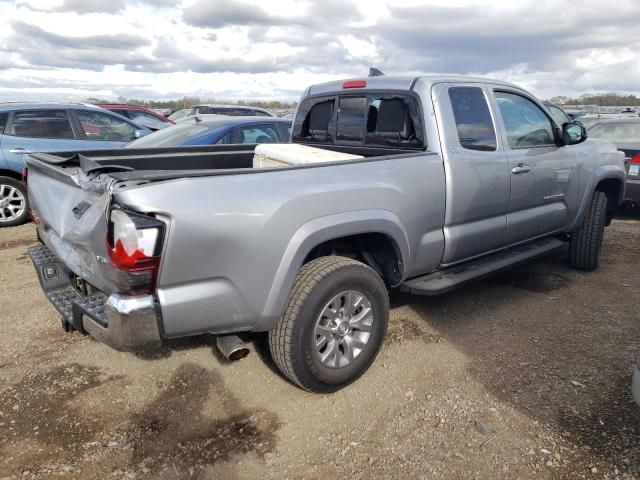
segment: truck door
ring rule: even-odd
[[[456,84],[434,84],[432,94],[438,122],[438,127],[446,175],[446,206],[444,226],[445,246],[442,263],[450,264],[503,247],[506,231],[506,215],[509,201],[510,177],[507,159],[489,105],[490,91],[487,87],[474,84]]]
[[[502,88],[494,92],[500,119],[500,128],[509,162],[511,192],[507,217],[507,234],[505,244],[512,244],[556,231],[568,226],[571,220],[568,205],[577,198],[577,181],[571,181],[577,177],[577,158],[575,150],[572,146],[558,146],[556,139],[556,124],[534,99],[530,98],[520,91]]]

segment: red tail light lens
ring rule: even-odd
[[[343,83],[342,87],[343,89],[358,88],[365,88],[366,86],[366,81],[364,80],[350,80],[352,81],[347,81]]]
[[[161,241],[164,229],[164,224],[156,219],[118,209],[113,209],[110,215],[107,243],[108,251],[111,261],[118,269],[127,271],[156,270],[159,264],[159,255],[161,247]]]
[[[630,163],[633,164],[640,164],[640,154],[638,154],[631,158]]]

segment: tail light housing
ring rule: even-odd
[[[640,154],[637,154],[630,159],[630,163],[633,164],[640,164]]]
[[[152,290],[155,286],[160,260],[165,224],[159,220],[149,216],[131,212],[118,208],[113,208],[110,213],[107,234],[107,250],[111,264],[121,272],[121,285],[125,291]]]

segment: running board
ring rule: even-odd
[[[514,265],[534,258],[547,253],[563,246],[565,242],[555,238],[547,238],[515,247],[436,272],[409,280],[399,286],[401,291],[413,294],[426,295],[437,295],[453,289],[462,284],[508,268]]]

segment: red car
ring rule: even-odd
[[[105,109],[123,116],[140,125],[155,131],[169,126],[174,124],[174,122],[159,114],[143,106],[123,104],[96,104],[96,105]]]

